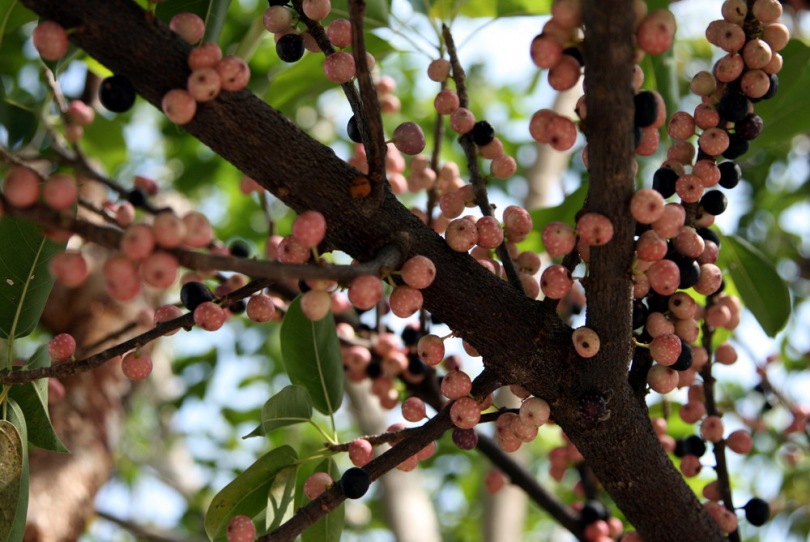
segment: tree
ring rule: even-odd
[[[75,537],[87,518],[79,512],[99,486],[109,473],[111,458],[99,443],[111,438],[102,427],[120,423],[125,411],[121,401],[128,391],[98,385],[121,380],[117,367],[107,361],[124,354],[124,374],[137,378],[149,373],[149,343],[168,331],[195,325],[212,330],[221,326],[225,308],[237,313],[241,300],[267,288],[282,300],[286,314],[280,328],[282,366],[295,386],[285,387],[267,401],[256,434],[266,434],[272,446],[214,498],[205,518],[206,534],[222,537],[232,515],[267,516],[263,540],[289,540],[352,497],[365,493],[365,477],[373,482],[421,451],[446,432],[453,430],[460,441],[471,436],[459,430],[476,423],[480,405],[493,391],[504,386],[518,386],[539,400],[527,403],[539,409],[534,414],[541,417],[545,406],[570,441],[569,458],[577,451],[585,458],[580,467],[590,500],[608,495],[622,515],[646,540],[718,540],[727,537],[722,530],[731,531],[730,538],[740,540],[740,534],[730,516],[734,505],[725,456],[727,446],[734,447],[714,425],[722,411],[716,394],[714,365],[733,353],[726,344],[720,347],[723,325],[706,323],[718,289],[700,283],[698,299],[706,307],[700,336],[691,315],[681,318],[691,330],[676,330],[672,293],[694,266],[700,251],[693,255],[678,244],[708,243],[686,227],[711,225],[706,212],[711,204],[693,193],[702,189],[697,163],[691,175],[670,162],[668,170],[657,174],[657,184],[678,179],[677,192],[685,205],[667,209],[685,209],[670,237],[684,232],[683,240],[669,242],[680,254],[645,274],[635,256],[639,224],[648,220],[630,209],[637,183],[634,167],[635,136],[640,137],[641,146],[658,137],[659,125],[649,128],[663,113],[663,101],[650,94],[634,92],[635,36],[640,45],[651,40],[650,50],[672,38],[674,19],[664,11],[650,10],[652,37],[637,33],[633,2],[584,2],[581,13],[586,35],[576,51],[567,51],[565,64],[575,63],[577,72],[584,61],[587,92],[580,114],[587,139],[587,192],[582,212],[576,217],[580,242],[591,246],[564,250],[555,285],[570,287],[570,273],[584,259],[588,274],[582,282],[587,302],[585,325],[574,331],[565,320],[567,309],[549,294],[544,301],[535,300],[530,289],[540,287],[536,281],[520,274],[505,243],[497,247],[497,256],[486,263],[497,270],[503,265],[503,279],[468,254],[475,242],[462,246],[473,222],[456,222],[443,237],[401,203],[388,184],[386,159],[397,155],[386,144],[378,99],[364,54],[354,55],[356,82],[344,82],[343,88],[353,109],[356,126],[365,149],[366,165],[356,159],[350,164],[337,156],[334,150],[315,140],[255,94],[261,90],[257,75],[266,73],[271,68],[256,57],[253,76],[256,88],[222,91],[214,100],[198,104],[185,101],[166,103],[172,90],[187,88],[190,72],[188,59],[192,47],[164,24],[177,9],[169,2],[146,10],[129,0],[60,2],[49,0],[26,0],[22,3],[32,12],[11,5],[7,19],[18,25],[36,15],[70,30],[70,42],[85,53],[75,53],[89,64],[99,63],[115,75],[126,79],[139,97],[157,107],[182,126],[182,132],[164,121],[162,139],[180,149],[199,149],[190,142],[192,135],[217,156],[193,159],[191,152],[183,154],[190,175],[208,176],[212,168],[235,181],[239,176],[218,162],[223,158],[301,216],[314,217],[314,223],[295,222],[310,233],[319,228],[317,216],[326,219],[325,239],[314,235],[318,255],[340,250],[363,264],[353,267],[297,262],[296,251],[309,259],[312,246],[301,242],[304,233],[296,233],[276,249],[281,253],[282,264],[237,257],[238,250],[227,256],[219,245],[211,244],[209,252],[198,252],[162,242],[164,250],[153,253],[170,256],[185,267],[202,273],[211,269],[240,273],[253,279],[246,284],[234,278],[206,303],[207,290],[183,289],[183,306],[200,308],[153,327],[149,321],[145,326],[131,303],[121,308],[106,301],[77,303],[72,291],[57,288],[48,306],[58,310],[46,310],[42,322],[55,332],[79,324],[78,341],[84,350],[78,361],[51,364],[43,349],[29,357],[23,370],[11,369],[17,355],[11,347],[39,321],[42,306],[37,307],[33,295],[22,299],[9,294],[8,326],[4,328],[8,346],[3,381],[4,452],[11,467],[7,493],[18,505],[2,526],[20,538],[26,493],[27,443],[52,450],[61,448],[59,422],[54,433],[44,416],[43,389],[29,382],[42,377],[73,377],[67,382],[83,389],[84,408],[75,401],[54,408],[65,410],[65,417],[82,409],[96,417],[71,447],[75,455],[94,453],[102,469],[84,479],[87,491],[65,517],[65,531]],[[320,284],[299,298],[295,295],[306,289],[290,278],[334,279],[346,286],[358,276],[387,276],[394,288],[387,301],[394,313],[409,314],[424,307],[420,329],[427,333],[426,321],[443,322],[466,344],[468,351],[482,356],[484,371],[468,385],[459,372],[444,377],[442,391],[453,401],[443,406],[436,371],[422,362],[401,355],[388,363],[407,363],[399,368],[406,394],[421,398],[438,412],[418,428],[380,435],[371,441],[396,443],[392,448],[359,469],[345,470],[340,481],[309,502],[294,485],[302,482],[313,461],[303,463],[311,445],[304,443],[297,449],[283,445],[285,437],[273,436],[272,431],[295,420],[306,420],[314,410],[331,417],[343,398],[343,380],[336,329],[330,317],[316,318],[312,312],[329,306]],[[7,123],[7,148],[2,155],[11,172],[20,172],[11,166],[42,167],[48,174],[59,162],[67,162],[92,186],[101,183],[139,206],[145,215],[160,216],[164,204],[153,201],[140,191],[128,191],[101,173],[91,160],[97,158],[118,177],[129,169],[111,141],[121,130],[114,120],[100,118],[86,128],[87,134],[81,139],[72,117],[50,69],[44,75],[51,80],[46,100],[33,94],[23,102],[8,92],[5,114],[8,120],[23,119],[20,124]],[[708,416],[700,427],[705,439],[712,442],[722,505],[703,505],[666,452],[651,421],[650,388],[665,392],[694,376],[685,352],[694,352],[711,356],[699,373],[703,384],[689,389],[705,397],[685,403],[693,408],[704,408]],[[143,237],[134,226],[126,229],[98,221],[107,214],[100,205],[82,201],[80,216],[59,212],[53,202],[59,197],[44,196],[49,205],[15,199],[9,173],[4,184],[3,206],[5,211],[3,244],[6,262],[23,246],[39,243],[38,233],[19,219],[32,220],[49,228],[51,238],[64,246],[63,230],[77,233],[96,246],[111,249],[129,246],[129,257],[148,258],[150,251],[134,256],[143,246]],[[709,74],[708,81],[696,77],[691,86],[726,119],[736,118],[734,128],[703,126],[697,160],[706,160],[707,176],[736,174],[728,165],[721,171],[712,164],[719,155],[731,156],[730,142],[739,147],[748,146],[743,127],[758,132],[762,128],[748,111],[749,102],[740,89],[752,97],[775,91],[777,82],[765,70],[774,56],[767,45],[780,36],[759,40],[770,55],[767,62],[760,62],[755,51],[744,55],[749,66],[745,82],[730,81],[724,90]],[[730,237],[721,239],[725,279],[734,286],[767,332],[773,335],[784,325],[791,302],[782,279],[759,251],[741,238]],[[577,538],[592,537],[579,513],[539,484],[523,468],[487,440],[479,438],[478,448]],[[493,215],[486,184],[495,185],[497,175],[485,176],[480,170],[479,153],[486,153],[487,125],[478,124],[475,131],[459,137],[469,197],[484,216]],[[804,75],[800,68],[807,63],[807,48],[797,43],[785,55],[785,77],[796,86],[792,87],[783,79],[779,101],[771,103],[773,117],[778,123],[781,108],[795,107]],[[746,6],[750,13],[714,41],[742,37],[741,44],[725,46],[734,52],[763,31],[755,16],[772,23],[770,11],[782,8],[776,3],[759,0],[755,3],[728,2],[741,9]],[[348,58],[334,53],[322,26],[309,18],[320,2],[292,2],[300,24],[335,64],[327,73],[332,80],[342,79]],[[467,80],[456,53],[451,29],[445,26],[437,31],[437,49],[449,58],[454,87],[462,107],[477,108],[466,88]],[[359,2],[349,2],[348,15],[352,25],[351,48],[355,53],[376,47],[387,53],[379,38],[363,30],[363,10],[388,8],[384,2],[366,6]],[[225,26],[225,14],[216,12],[222,4],[212,2],[206,31],[207,37],[225,44],[228,34],[254,36],[263,29],[258,24],[241,22]],[[113,298],[130,299],[120,278],[135,268],[127,257],[98,255],[98,262],[104,262],[107,291]],[[308,92],[307,85],[325,88],[325,79],[305,79],[293,68],[272,80],[266,94]],[[770,161],[790,150],[789,138],[807,129],[800,114],[786,124],[780,138],[758,151]],[[370,346],[379,338],[375,330],[360,333],[354,341],[347,329],[362,329],[355,313],[335,311],[343,326],[343,345]],[[338,445],[336,435],[323,433],[329,444],[310,457],[327,457],[317,470],[328,472],[334,481],[339,478],[331,454],[348,451],[347,443]],[[524,238],[527,213],[515,206],[502,214],[507,239],[513,241]],[[102,82],[102,101],[115,110],[131,90],[119,80]],[[442,132],[440,116],[434,136],[435,150],[430,165],[434,172],[438,170],[444,153],[457,153]],[[677,104],[677,88],[667,88],[665,62],[647,61],[647,67],[656,68],[656,80],[671,109]],[[308,534],[316,539],[339,538],[342,521],[321,520]],[[32,477],[38,464],[49,477],[70,465],[70,459],[60,458],[61,467],[50,457],[31,456]],[[645,311],[657,313],[663,332],[652,331],[648,322],[645,333],[634,333],[634,317]],[[406,124],[403,132],[394,131],[395,144],[398,148],[420,147],[419,131]],[[482,413],[483,420],[502,425],[517,423],[517,409]],[[562,122],[563,127],[545,126],[541,115],[534,130],[560,141],[573,124]],[[684,458],[680,466],[686,475],[699,468],[696,450],[684,448],[684,443],[676,453]],[[556,2],[554,14],[556,21],[579,17],[575,2]],[[66,122],[63,136],[58,136],[48,115],[54,98]],[[33,278],[21,280],[25,293],[49,290],[50,283],[32,272]],[[279,42],[279,56],[297,56],[303,43],[293,37]],[[435,274],[432,281],[427,280],[418,288],[410,286],[403,265],[413,262],[420,279]],[[551,254],[553,242],[567,243],[566,230],[562,229],[556,234],[549,229],[543,236],[544,249]],[[673,156],[689,155],[683,162],[691,165],[695,148],[673,142]],[[245,223],[217,232],[225,238],[237,234],[255,237]],[[799,255],[775,244],[768,248],[773,256],[801,261]],[[726,320],[739,316],[739,307],[729,295],[721,294],[725,300]],[[706,263],[694,279],[712,283],[716,266]],[[177,188],[193,199],[200,187],[189,180],[179,182]],[[501,445],[507,449],[519,440],[502,427],[498,432]],[[172,264],[157,263],[152,279],[159,284]],[[794,406],[797,427],[806,438],[806,422],[801,410]],[[428,14],[448,17],[449,4],[437,3]],[[556,211],[571,221],[575,197]],[[39,103],[42,117],[26,114],[25,103]],[[8,73],[23,73],[25,60],[17,56]],[[428,195],[428,210],[436,208],[438,187]],[[644,100],[650,98],[651,119],[643,120]],[[289,97],[290,115],[305,105]],[[120,329],[129,321],[138,332],[133,337]],[[655,293],[639,293],[644,276]],[[546,50],[537,45],[535,62],[543,63]],[[319,55],[311,54],[304,60],[312,65],[321,63]],[[650,207],[658,209],[661,202],[649,191]],[[806,194],[796,189],[792,201],[806,200]],[[657,408],[664,413],[674,405],[663,400]],[[413,258],[424,256],[436,267],[433,274],[425,262]],[[643,309],[634,300],[634,294],[646,299]],[[34,478],[31,499],[37,499],[38,487]],[[92,102],[93,86],[88,84],[87,104]],[[184,108],[194,106],[193,114],[184,119]],[[716,234],[704,233],[709,241],[717,245]],[[47,252],[59,250],[55,245],[41,244]],[[276,498],[266,513],[269,492]],[[244,199],[231,209],[246,210]],[[258,20],[258,16],[240,11],[238,15]],[[284,518],[288,508],[296,511],[288,521]],[[278,226],[290,230],[289,217]],[[787,234],[775,227],[772,231],[785,239]],[[75,146],[63,143],[63,138],[80,142]],[[665,366],[679,364],[680,374]],[[769,388],[765,391],[778,398],[777,389]],[[737,183],[724,178],[720,182],[724,186]],[[545,224],[534,224],[539,236]],[[29,527],[29,536],[37,537],[35,527]],[[678,415],[688,420],[684,405]],[[88,309],[82,314],[65,307]],[[565,79],[565,70],[558,70],[555,75]],[[141,264],[141,276],[145,275],[146,260]],[[327,517],[340,518],[342,509]],[[87,369],[102,367],[99,372],[87,373]],[[760,186],[755,193],[766,194],[766,189]],[[32,506],[32,516],[43,512]],[[240,48],[239,54],[247,56],[250,51]],[[43,254],[40,265],[52,256]],[[449,238],[458,234],[458,245]],[[464,124],[461,114],[455,122]],[[687,296],[677,298],[688,304]],[[664,311],[671,317],[662,321]],[[119,333],[129,337],[121,342]],[[52,343],[54,352],[61,343]],[[137,292],[138,285],[127,285]]]

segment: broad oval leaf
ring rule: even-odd
[[[259,459],[220,491],[213,499],[206,514],[204,525],[206,533],[211,540],[224,535],[229,521],[234,515],[245,515],[253,518],[267,507],[269,493],[276,476],[282,470],[295,464],[298,455],[293,448],[285,445],[270,452]]]
[[[772,262],[755,247],[745,240],[736,236],[725,236],[722,240],[722,249],[719,254],[722,267],[726,268],[746,307],[752,312],[763,329],[772,338],[785,326],[791,311],[790,294],[787,286],[776,270]]]
[[[291,385],[286,387],[267,401],[262,409],[262,420],[260,426],[244,438],[266,434],[279,427],[305,422],[310,420],[312,416],[313,404],[309,393],[303,386]]]
[[[19,432],[13,424],[4,420],[0,420],[0,541],[10,540],[10,535],[17,511],[23,471],[23,449],[22,440]]]
[[[297,465],[292,465],[281,470],[274,479],[268,494],[266,521],[265,527],[268,532],[273,530],[292,517],[294,509],[294,500],[296,485]]]
[[[341,503],[339,506],[324,516],[311,526],[302,532],[302,542],[340,542],[345,522],[345,503]],[[314,470],[329,473],[333,480],[339,480],[340,476],[340,472],[335,462],[331,457],[321,462]]]
[[[22,410],[13,399],[8,398],[7,402],[8,406],[8,420],[16,429],[19,435],[21,446],[21,455],[22,461],[19,488],[17,494],[10,503],[3,501],[4,506],[9,506],[14,513],[10,526],[10,531],[7,538],[1,540],[18,541],[23,540],[25,531],[29,497],[29,466],[27,441],[28,439],[26,423]]]
[[[0,338],[11,339],[26,336],[34,330],[40,318],[54,281],[47,268],[50,258],[65,247],[65,243],[58,244],[44,238],[41,233],[42,228],[30,221],[19,219],[6,215],[0,221],[0,237],[3,241],[0,245]]]
[[[330,415],[338,409],[343,399],[344,381],[342,361],[334,318],[331,312],[319,321],[312,321],[305,317],[300,309],[300,296],[291,303],[285,316],[280,330],[282,358],[287,373],[292,383],[304,387],[310,394],[314,407],[323,414]]]
[[[36,381],[12,386],[9,394],[19,405],[25,415],[28,432],[28,442],[35,447],[61,453],[69,453],[69,451],[60,440],[51,423],[48,408],[48,384],[47,379],[41,379]],[[50,360],[47,350],[47,346],[44,345],[37,349],[25,368],[30,369],[50,366]]]

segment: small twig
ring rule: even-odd
[[[718,416],[720,413],[717,407],[714,384],[716,380],[712,373],[713,361],[712,362],[713,352],[712,345],[713,329],[704,322],[702,326],[702,344],[708,354],[709,360],[700,372],[703,381],[704,397],[707,416]],[[715,459],[715,469],[719,488],[726,509],[732,512],[735,510],[732,496],[731,483],[725,453],[726,444],[725,439],[713,444],[713,452]],[[728,541],[733,542],[741,542],[740,534],[738,529],[728,534]],[[707,305],[711,302],[709,298]]]
[[[349,0],[349,8],[352,36],[352,52],[355,60],[356,78],[359,84],[360,98],[362,102],[362,107],[360,111],[355,111],[355,115],[366,152],[368,167],[368,177],[374,183],[379,185],[386,180],[385,158],[387,151],[379,103],[367,62],[364,29],[365,2],[361,0]]]
[[[362,99],[360,94],[352,81],[340,84],[355,116],[365,148],[369,166],[369,177],[372,187],[372,193],[380,199],[385,192],[380,189],[385,187],[385,155],[387,151],[380,116],[379,104],[376,99],[376,92],[372,85],[370,90],[363,88],[367,82],[359,79],[360,87],[363,94]],[[300,20],[307,26],[308,30],[319,46],[324,55],[328,57],[336,52],[320,23],[310,19],[303,13],[302,0],[293,0],[293,7],[299,14]],[[359,17],[360,27],[356,27],[358,16],[352,14],[352,41],[355,58],[355,69],[359,76],[361,69],[368,75],[368,68],[365,57],[364,39],[362,35],[362,12]],[[361,61],[366,68],[359,67],[357,58],[359,55],[358,46],[362,48],[363,53]],[[358,8],[350,2],[350,11]]]
[[[483,215],[488,217],[493,214],[491,205],[487,196],[486,180],[482,174],[479,165],[477,148],[469,133],[460,136],[458,140],[464,152],[476,201]],[[469,104],[465,81],[465,73],[458,58],[454,41],[449,27],[443,25],[442,32],[452,68],[452,75],[461,107],[467,108]],[[510,283],[520,291],[525,293],[519,274],[509,254],[505,241],[497,247],[496,251],[500,259]]]
[[[81,355],[85,355],[85,353],[93,351],[105,344],[125,335],[134,330],[139,325],[135,320],[127,323],[122,327],[102,337],[93,343],[85,346],[78,352]]]
[[[389,444],[394,445],[408,438],[422,427],[412,427],[394,431],[390,431],[375,435],[362,436],[357,438],[366,440],[374,447],[384,444]],[[489,412],[481,415],[480,423],[491,423],[496,421],[502,414],[511,412],[516,414],[520,411],[518,409],[502,408],[494,412]],[[339,444],[324,443],[324,446],[333,452],[347,452],[351,443],[337,443]]]
[[[509,477],[511,483],[522,489],[536,504],[546,511],[565,528],[580,540],[584,539],[578,516],[572,509],[561,501],[552,493],[539,484],[536,478],[508,455],[489,437],[479,434],[477,449],[484,455],[505,474]]]
[[[103,511],[96,509],[95,514],[100,518],[115,524],[125,529],[140,538],[145,539],[150,542],[203,542],[204,539],[190,538],[185,534],[177,534],[150,526],[142,525],[129,520],[117,517]]]
[[[51,366],[27,370],[11,371],[0,371],[0,384],[16,384],[28,382],[44,378],[61,378],[74,375],[95,369],[112,359],[144,346],[149,343],[173,331],[183,328],[189,330],[194,326],[193,314],[191,312],[177,318],[158,324],[154,328],[92,356],[73,362],[66,362]],[[263,289],[270,283],[266,280],[256,280],[222,297],[219,303],[224,307],[228,307],[233,303]]]
[[[417,453],[452,427],[448,408],[445,408],[411,434],[408,439],[402,441],[367,464],[364,468],[372,482],[378,479],[404,461]],[[333,486],[316,499],[301,507],[291,519],[272,532],[259,538],[258,542],[292,542],[303,530],[340,505],[346,498],[339,483],[335,483]]]

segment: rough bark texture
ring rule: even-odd
[[[576,357],[571,344],[570,331],[547,306],[529,299],[487,271],[466,254],[457,254],[395,199],[386,188],[377,186],[367,197],[358,197],[366,183],[364,177],[248,91],[226,92],[214,101],[200,105],[196,116],[184,129],[264,186],[295,210],[316,209],[324,214],[329,225],[328,242],[361,260],[369,260],[380,247],[392,241],[403,242],[410,254],[425,254],[437,264],[437,280],[424,292],[425,306],[482,353],[487,368],[502,383],[519,383],[551,403],[553,416],[580,450],[609,492],[646,540],[680,542],[684,540],[714,541],[724,539],[661,449],[649,423],[645,406],[633,396],[625,379],[630,350],[627,267],[631,244],[619,218],[626,209],[631,133],[629,129],[630,77],[630,24],[632,1],[586,2],[587,39],[586,54],[589,69],[588,91],[596,93],[589,103],[590,121],[604,116],[605,129],[594,127],[589,149],[592,166],[592,206],[617,221],[617,239],[608,247],[594,253],[593,276],[588,287],[590,318],[600,334],[606,354],[588,363]],[[116,73],[129,77],[140,95],[156,106],[168,89],[184,87],[189,73],[186,60],[190,47],[161,24],[149,21],[141,9],[130,0],[23,0],[25,6],[74,30],[71,40]],[[579,414],[579,398],[585,393],[611,393],[611,418],[593,424]],[[600,200],[595,190],[616,191]],[[604,280],[596,281],[595,276],[605,272]]]
[[[34,449],[30,456],[30,497],[25,542],[67,542],[77,540],[95,511],[94,499],[97,492],[109,479],[113,466],[113,454],[118,444],[125,413],[125,400],[133,386],[123,375],[118,364],[109,363],[95,370],[67,378],[63,382],[66,392],[65,399],[49,406],[55,430],[71,453],[61,454]],[[58,286],[54,288],[43,316],[43,323],[55,333],[67,332],[73,334],[79,348],[95,343],[118,331],[127,322],[136,320],[139,311],[148,307],[147,298],[140,296],[124,306],[113,301],[105,294],[100,274],[96,274],[78,290],[66,290]],[[144,330],[133,328],[121,340]]]

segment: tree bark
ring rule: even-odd
[[[615,129],[596,129],[588,147],[592,165],[591,205],[616,221],[617,237],[609,247],[595,251],[589,292],[589,318],[600,334],[605,352],[597,361],[585,361],[574,354],[569,330],[549,307],[528,298],[487,271],[468,255],[453,252],[444,241],[405,208],[384,185],[369,183],[366,178],[249,91],[225,92],[215,101],[199,105],[195,118],[183,128],[265,187],[296,211],[315,208],[326,216],[328,227],[327,244],[365,262],[387,243],[400,242],[409,255],[422,254],[434,260],[438,271],[435,282],[423,292],[426,307],[482,353],[486,368],[503,384],[517,383],[550,402],[554,419],[582,452],[608,492],[646,540],[680,542],[684,540],[719,541],[724,537],[665,455],[652,429],[645,405],[634,398],[625,376],[630,355],[628,259],[631,248],[618,202],[625,206],[632,132],[619,131],[630,125],[630,24],[632,1],[586,2],[586,57],[589,68],[605,64],[589,73],[588,91],[597,93],[589,106],[589,119],[615,125]],[[185,86],[189,71],[186,60],[190,47],[164,25],[148,19],[141,8],[129,0],[23,0],[24,5],[72,30],[71,40],[114,72],[129,77],[139,94],[158,108],[165,92]],[[609,394],[611,417],[595,424],[580,414],[580,397],[592,393]],[[601,201],[595,191],[611,191],[614,182],[624,183],[616,201]],[[606,108],[605,93],[618,91],[616,107]],[[619,80],[627,79],[626,87],[612,87],[612,69]]]

